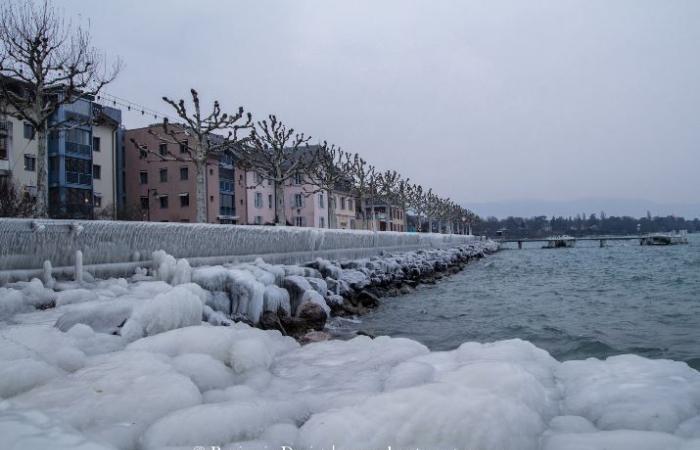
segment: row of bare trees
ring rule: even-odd
[[[399,208],[404,211],[412,210],[415,216],[418,231],[434,231],[452,233],[465,233],[475,217],[473,213],[448,199],[442,198],[405,178],[395,171],[380,171],[357,154],[349,153],[325,141],[316,145],[308,145],[312,137],[297,132],[274,115],[256,122],[241,106],[234,114],[223,113],[219,101],[214,101],[211,111],[203,112],[198,92],[191,89],[191,108],[183,98],[177,101],[164,97],[164,101],[172,107],[180,122],[172,125],[166,118],[160,127],[148,131],[161,142],[169,144],[167,149],[176,148],[178,152],[168,150],[165,154],[151,149],[144,143],[131,140],[143,157],[169,158],[192,162],[196,169],[197,222],[205,222],[207,218],[205,195],[205,168],[209,158],[227,152],[233,155],[241,169],[257,173],[256,185],[264,182],[271,183],[274,188],[275,223],[279,225],[287,224],[284,188],[296,176],[303,180],[305,194],[325,193],[328,200],[328,223],[330,228],[336,228],[335,192],[344,192],[357,199],[363,228],[373,228],[376,223],[374,213],[377,205]],[[248,130],[248,135],[242,135],[241,130]]]
[[[191,162],[195,167],[197,222],[207,222],[206,167],[208,159],[227,153],[232,154],[243,169],[257,173],[259,178],[275,186],[275,224],[286,224],[284,187],[294,177],[302,176],[307,195],[324,191],[328,200],[328,225],[336,228],[334,192],[343,191],[356,198],[364,228],[375,227],[375,205],[386,205],[414,211],[419,232],[427,224],[427,231],[465,232],[465,224],[475,218],[471,212],[392,171],[382,172],[356,154],[348,153],[326,142],[310,146],[311,137],[297,132],[273,115],[257,122],[242,107],[231,113],[225,112],[217,100],[204,112],[197,90],[191,89],[191,101],[163,98],[177,117],[177,123],[170,123],[167,118],[151,132],[160,142],[180,151],[163,154],[139,142],[132,142],[142,156]],[[88,30],[64,20],[48,0],[38,3],[31,0],[9,0],[0,8],[0,102],[10,113],[33,126],[37,141],[37,190],[33,210],[34,217],[46,217],[48,213],[48,173],[47,140],[49,134],[81,125],[76,117],[64,122],[52,120],[60,106],[98,95],[118,74],[122,65],[119,59],[108,65],[105,57],[92,46]]]

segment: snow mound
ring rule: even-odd
[[[177,286],[169,291],[158,294],[155,298],[138,305],[121,330],[121,335],[130,341],[171,330],[201,323],[203,310],[203,301],[188,288],[183,286]]]

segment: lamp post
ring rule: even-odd
[[[157,190],[156,188],[148,188],[147,193],[148,202],[147,215],[147,221],[151,222],[150,210],[151,212],[150,199],[151,193],[152,191],[154,197],[158,195]]]
[[[462,229],[462,234],[467,234],[466,231],[466,224],[467,218],[466,216],[462,216],[462,224],[463,222]]]

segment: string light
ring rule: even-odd
[[[142,116],[153,116],[154,119],[167,118],[170,120],[174,120],[171,116],[147,107],[138,103],[117,96],[106,92],[103,92],[95,96],[95,102],[102,104],[110,104],[116,107],[120,107],[128,111],[132,111],[132,110],[140,112]]]

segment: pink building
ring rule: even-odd
[[[179,160],[171,155],[182,153],[187,157],[184,150],[163,142],[149,132],[150,128],[157,131],[162,125],[152,125],[147,127],[125,131],[125,188],[126,194],[125,209],[129,217],[133,219],[164,222],[196,222],[195,166],[193,162]],[[233,158],[229,155],[209,158],[206,169],[206,185],[207,219],[209,223],[235,224],[245,223],[246,213],[246,194],[244,174],[234,166]],[[149,152],[143,157],[131,139],[148,147]]]
[[[329,213],[328,204],[328,194],[324,192],[319,192],[317,188],[304,180],[303,176],[299,175],[289,180],[284,188],[286,220],[292,226],[327,228],[333,226]],[[248,224],[275,224],[274,205],[274,185],[254,172],[250,171],[246,173],[248,190],[247,196],[248,202]],[[347,229],[357,228],[356,213],[356,200],[347,193],[337,192],[333,194],[335,201],[335,227]]]

